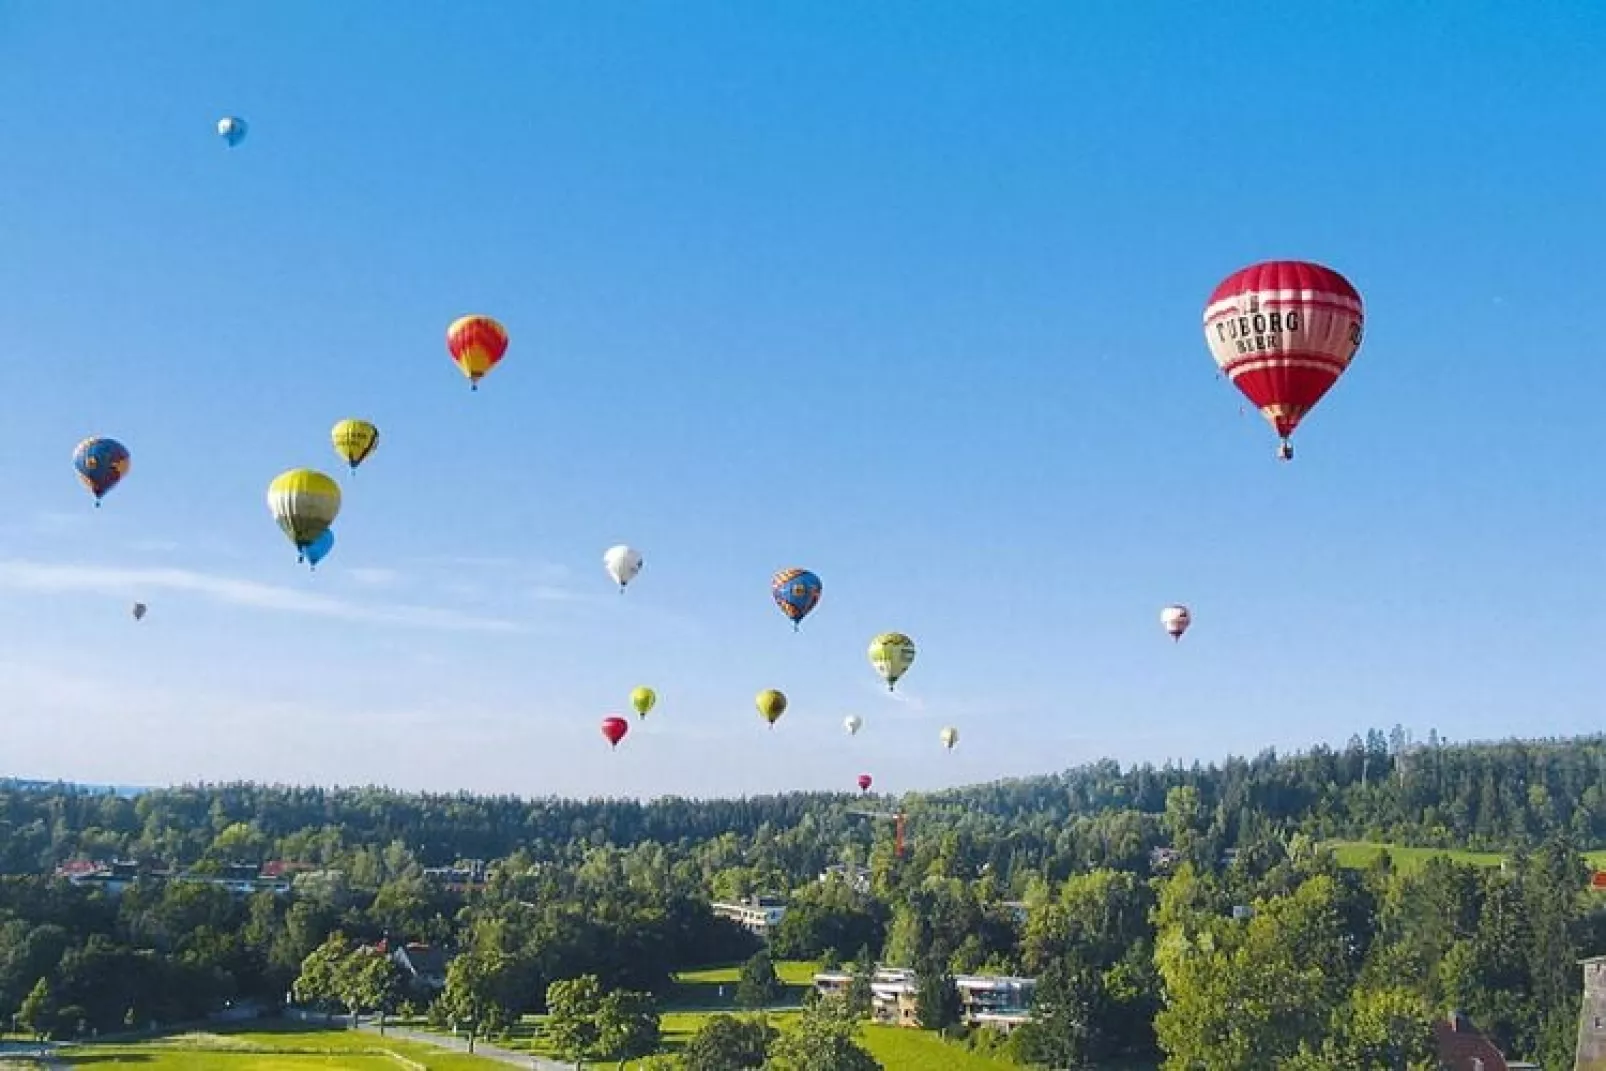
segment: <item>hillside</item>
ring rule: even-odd
[[[232,784],[153,789],[133,797],[61,786],[0,784],[0,1014],[59,1036],[147,1021],[182,1022],[241,997],[275,1003],[290,989],[309,1004],[427,1013],[440,1030],[455,1020],[499,1036],[533,1020],[570,981],[585,980],[589,1015],[637,1016],[600,1034],[643,1055],[663,1045],[691,1053],[695,1032],[721,1026],[686,1006],[699,979],[742,990],[747,972],[696,973],[701,965],[744,962],[761,942],[712,906],[758,893],[779,894],[788,906],[764,942],[776,959],[850,965],[867,995],[874,962],[915,969],[924,1006],[943,1009],[945,977],[977,973],[1037,978],[1039,1013],[1007,1041],[950,1010],[936,1020],[981,1059],[1057,1065],[1070,1058],[1149,1064],[1165,1056],[1225,1067],[1250,1050],[1281,1053],[1285,1067],[1368,1066],[1377,1043],[1428,1052],[1433,1017],[1460,1007],[1513,1055],[1563,1060],[1577,1022],[1579,957],[1606,952],[1606,899],[1587,891],[1590,852],[1605,852],[1601,786],[1606,752],[1602,739],[1418,746],[1374,731],[1343,749],[1161,768],[1101,762],[1050,775],[897,798],[798,793],[740,799],[564,800]],[[860,1030],[871,1005],[860,1003],[851,1022],[804,1017],[778,1044],[859,1045],[888,1055],[938,1043]],[[430,989],[403,972],[405,948],[450,967]],[[900,807],[908,820],[902,855],[890,820]],[[547,1052],[568,1043],[543,1033],[527,1043]]]

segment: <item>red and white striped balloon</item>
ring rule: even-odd
[[[1293,456],[1289,438],[1300,422],[1345,371],[1361,344],[1364,320],[1361,295],[1341,274],[1318,264],[1299,261],[1268,261],[1244,268],[1227,277],[1210,296],[1203,315],[1206,339],[1217,365],[1268,420],[1282,440],[1279,453],[1285,460]]]

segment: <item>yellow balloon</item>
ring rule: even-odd
[[[656,700],[656,692],[649,687],[641,686],[633,690],[630,697],[631,703],[638,715],[644,717],[654,707]]]
[[[773,727],[775,723],[784,713],[787,708],[787,698],[781,691],[773,689],[768,689],[759,693],[756,698],[756,705],[762,717]]]
[[[957,729],[953,727],[947,727],[941,730],[940,737],[941,741],[947,749],[952,749],[959,740],[959,734]]]
[[[378,446],[379,434],[377,427],[368,421],[357,419],[345,419],[336,423],[331,430],[331,437],[335,450],[340,457],[345,460],[353,472]]]
[[[276,522],[299,550],[304,550],[328,529],[338,515],[341,503],[341,492],[337,483],[327,475],[310,469],[301,468],[285,471],[271,482],[267,495],[268,506]]]
[[[915,643],[908,636],[901,633],[890,632],[878,635],[871,641],[868,651],[868,658],[879,675],[887,682],[889,690],[893,690],[897,682],[909,669],[916,657]]]

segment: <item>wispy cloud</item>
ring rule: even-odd
[[[883,686],[872,684],[866,682],[862,686],[914,713],[924,713],[926,709],[925,701],[920,697],[906,690],[888,690]]]
[[[525,629],[515,622],[464,613],[448,609],[404,604],[359,602],[329,595],[178,568],[118,568],[76,564],[53,564],[22,560],[0,560],[0,587],[41,592],[77,592],[132,598],[157,590],[185,592],[227,604],[265,610],[377,624],[462,631],[519,632]]]

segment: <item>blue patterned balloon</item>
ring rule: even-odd
[[[79,443],[73,454],[74,467],[81,481],[94,496],[98,507],[103,496],[119,483],[129,470],[131,463],[129,451],[120,443],[110,438],[90,437]]]
[[[819,603],[823,589],[819,577],[810,571],[796,568],[788,568],[777,572],[772,579],[772,596],[778,607],[793,623],[796,631],[802,621]]]

